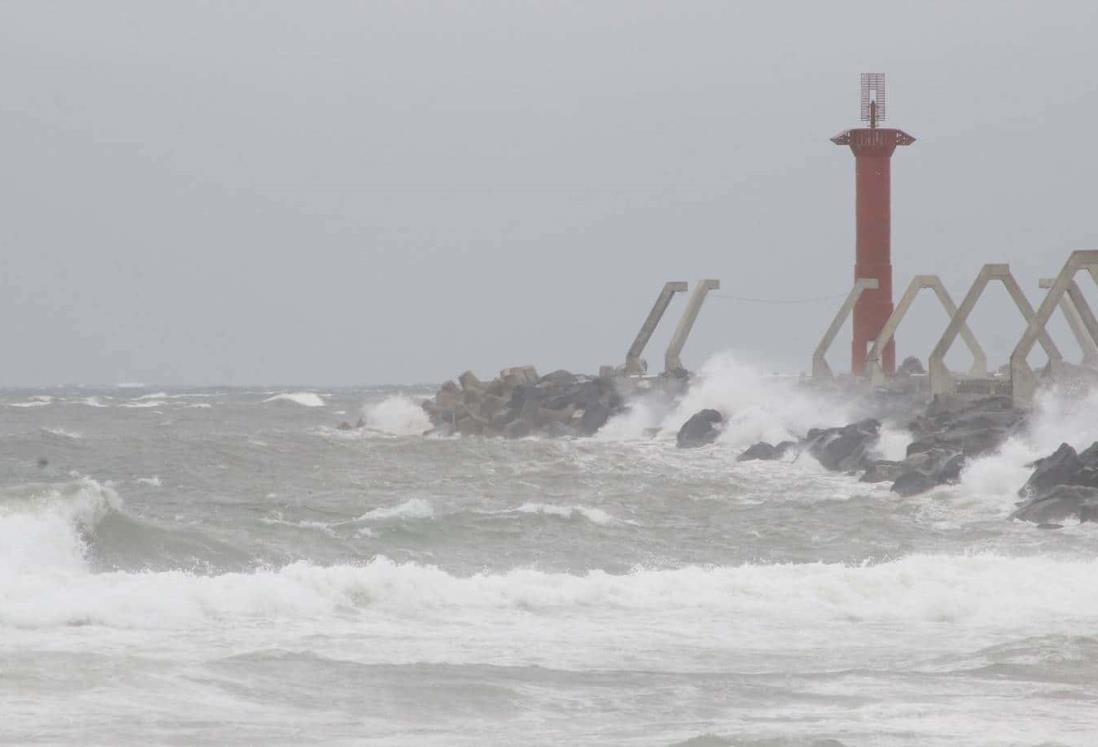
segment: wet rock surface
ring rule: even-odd
[[[758,442],[747,449],[737,457],[737,461],[751,461],[760,460],[769,461],[781,459],[787,453],[792,449],[796,449],[797,445],[795,441],[783,441],[776,445],[773,445],[767,442]]]
[[[1080,453],[1066,443],[1062,444],[1051,454],[1034,462],[1034,471],[1018,494],[1025,500],[1013,514],[1011,518],[1041,524],[1050,524],[1072,519],[1081,522],[1098,521],[1098,441]]]
[[[469,370],[454,380],[444,383],[433,399],[423,401],[422,405],[437,432],[494,437],[520,438],[532,435],[563,437],[593,434],[613,416],[624,410],[624,402],[613,380],[605,377],[592,377],[559,370],[540,377],[533,366],[505,368],[496,379],[484,383]]]
[[[1043,525],[1054,524],[1069,520],[1076,520],[1080,522],[1089,522],[1098,521],[1098,488],[1075,485],[1057,485],[1039,497],[1027,502],[1012,513],[1010,518]]]
[[[683,425],[677,433],[676,441],[678,448],[694,448],[713,443],[721,433],[721,427],[724,421],[724,417],[719,411],[712,409],[703,409],[690,417]]]
[[[914,438],[907,448],[905,459],[901,461],[875,459],[868,462],[862,479],[867,482],[893,482],[892,491],[903,497],[925,492],[938,486],[957,482],[968,459],[993,451],[1022,425],[1024,413],[1014,408],[1008,397],[989,397],[978,399],[951,397],[935,397],[921,414],[912,419],[907,426]]]
[[[867,419],[841,427],[811,429],[805,437],[805,449],[827,469],[837,471],[852,471],[865,468],[870,462],[870,453],[877,443],[879,436],[880,422],[874,419]]]

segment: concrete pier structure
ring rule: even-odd
[[[1002,282],[1021,314],[1027,325],[1032,325],[1035,315],[1033,308],[1006,264],[985,264],[981,270],[946,329],[928,358],[931,394],[948,394],[958,391],[958,383],[945,364],[944,358],[991,280],[998,280]],[[1053,340],[1042,327],[1033,339],[1039,340],[1052,365],[1062,362],[1062,357]],[[976,393],[996,393],[999,389],[997,380],[976,378],[971,380],[978,383],[970,387]]]
[[[688,288],[688,283],[680,281],[670,281],[665,284],[627,353],[624,371],[627,375],[641,375],[645,373],[647,368],[641,357],[645,348],[676,293],[685,292]]]
[[[1060,299],[1059,306],[1082,352],[1082,364],[1098,368],[1098,341],[1089,333],[1086,319],[1094,319],[1094,314],[1076,282],[1072,279],[1067,288],[1067,292]],[[1056,278],[1044,278],[1039,280],[1039,287],[1045,289],[1051,289],[1055,283]]]
[[[865,370],[870,382],[875,385],[883,385],[888,377],[881,363],[882,352],[893,340],[894,335],[914,301],[920,290],[928,289],[932,290],[951,321],[957,313],[957,307],[938,276],[934,275],[917,275],[911,281],[901,300],[888,319],[866,356]],[[987,376],[987,361],[985,352],[966,323],[962,323],[959,331],[963,340],[973,356],[973,363],[969,373],[972,376]]]
[[[1075,276],[1081,271],[1087,270],[1095,282],[1098,283],[1098,250],[1079,250],[1071,254],[1052,284],[1048,293],[1029,322],[1025,332],[1012,353],[1010,361],[1011,379],[1011,395],[1016,407],[1026,407],[1031,404],[1038,384],[1036,375],[1026,359],[1036,343],[1043,343],[1048,337],[1046,326],[1053,313],[1066,294],[1070,295],[1073,284],[1077,294],[1073,298],[1081,320],[1093,340],[1098,341],[1098,323],[1074,281]]]
[[[826,360],[826,355],[846,319],[850,316],[857,303],[866,291],[871,291],[877,289],[879,281],[875,278],[858,278],[831,323],[814,352],[812,364],[812,377],[817,380],[833,378],[834,374]]]
[[[670,374],[685,370],[680,357],[681,352],[688,338],[702,306],[709,291],[720,289],[720,283],[719,279],[706,279],[700,281],[695,287],[682,316],[676,328],[671,341],[665,353],[665,373]]]

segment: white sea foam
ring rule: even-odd
[[[881,459],[900,461],[906,457],[906,450],[912,439],[912,434],[906,429],[891,427],[886,424],[881,427],[878,441],[873,452]]]
[[[83,532],[92,531],[110,508],[120,508],[120,497],[108,486],[86,478],[61,484],[31,484],[5,488],[0,503],[0,575],[52,569],[83,570],[85,566]]]
[[[280,393],[263,400],[264,403],[281,402],[288,402],[307,407],[323,407],[325,403],[323,399],[318,394],[311,392],[298,392],[294,393]]]
[[[562,505],[527,502],[515,509],[517,512],[561,517],[568,519],[579,516],[595,524],[604,525],[615,523],[615,518],[601,509],[574,505]]]
[[[334,536],[333,524],[326,522],[308,520],[294,521],[284,519],[280,513],[277,513],[273,516],[259,518],[262,524],[277,525],[316,530],[320,531],[330,536]]]
[[[414,498],[392,507],[379,507],[366,512],[356,520],[361,521],[399,519],[417,519],[430,518],[434,516],[434,510],[432,505],[428,500]]]
[[[918,555],[876,565],[804,564],[637,570],[621,576],[595,570],[582,575],[523,569],[458,577],[435,567],[378,558],[362,566],[318,566],[301,562],[276,570],[203,576],[180,572],[87,574],[76,568],[52,568],[53,574],[0,571],[0,625],[35,627],[89,623],[127,628],[174,627],[208,623],[222,626],[234,618],[276,619],[329,617],[354,611],[396,615],[425,625],[438,618],[475,620],[507,625],[508,635],[514,636],[516,617],[527,621],[585,616],[608,632],[643,626],[685,638],[701,633],[712,635],[710,622],[744,642],[793,643],[808,637],[826,638],[836,630],[857,630],[865,646],[912,626],[963,626],[967,636],[981,630],[1053,629],[1057,624],[1082,622],[1098,617],[1098,595],[1091,594],[1098,561],[1031,557]]]
[[[82,404],[92,407],[101,408],[105,408],[110,406],[102,401],[100,397],[96,396],[91,396],[83,399]]]
[[[45,428],[43,431],[52,435],[73,440],[80,440],[84,437],[80,433],[57,427],[58,428]]]
[[[130,408],[145,409],[165,406],[168,402],[159,399],[147,400],[141,398],[137,398],[142,401],[135,400],[121,403],[120,406],[126,408]]]
[[[798,385],[796,380],[768,375],[759,368],[740,361],[732,353],[724,352],[713,356],[702,366],[687,392],[673,409],[668,410],[658,404],[658,400],[642,399],[627,412],[606,425],[607,433],[622,438],[643,438],[647,429],[659,427],[664,438],[672,436],[689,417],[701,409],[710,408],[720,411],[726,418],[720,442],[740,448],[761,440],[773,442],[796,439],[813,427],[848,423],[852,418],[849,405]]]
[[[671,408],[670,403],[657,396],[641,396],[628,402],[626,411],[612,418],[596,432],[595,439],[603,441],[616,441],[647,440],[653,437],[649,435],[664,422]]]
[[[145,477],[137,478],[135,482],[146,485],[154,487],[162,487],[162,482],[158,476],[153,476],[151,477]]]
[[[1011,512],[1018,498],[1017,492],[1025,483],[1032,471],[1031,462],[1051,453],[1062,443],[1067,443],[1080,451],[1098,440],[1098,390],[1091,390],[1084,396],[1068,396],[1054,390],[1042,390],[1037,396],[1026,428],[1010,438],[994,453],[972,460],[962,472],[961,490],[970,499],[980,501],[1003,514]]]
[[[48,395],[37,395],[30,397],[28,401],[7,403],[12,407],[23,408],[30,408],[47,406],[51,404],[53,400],[53,397]]]
[[[431,422],[421,406],[405,395],[398,394],[387,397],[380,402],[366,405],[363,409],[363,417],[368,428],[388,434],[402,436],[421,434],[431,429]]]

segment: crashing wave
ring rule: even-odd
[[[263,403],[287,402],[306,407],[323,407],[325,403],[323,399],[318,394],[311,392],[298,392],[294,393],[283,393],[274,395],[263,400]]]

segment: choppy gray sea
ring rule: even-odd
[[[781,463],[737,463],[734,456],[753,440],[841,422],[843,403],[822,403],[729,365],[710,367],[708,382],[671,412],[641,403],[595,438],[551,441],[423,437],[417,402],[429,389],[76,389],[0,392],[0,741],[13,744],[764,745],[1089,745],[1098,743],[1098,529],[1086,524],[1049,532],[1007,520],[1030,460],[1065,440],[1081,447],[1098,437],[1098,400],[1065,407],[1050,401],[1031,433],[969,467],[961,484],[905,500],[847,475],[826,473],[809,456]],[[672,435],[684,411],[713,402],[736,414],[722,440],[707,449],[677,450]],[[902,451],[906,436],[897,424],[880,448]],[[364,412],[368,428],[343,432],[334,426]]]

